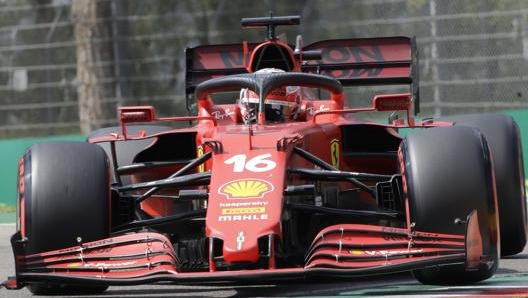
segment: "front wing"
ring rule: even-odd
[[[118,285],[131,285],[158,282],[171,282],[180,283],[220,281],[276,280],[290,278],[305,278],[313,276],[339,276],[346,277],[393,273],[427,267],[454,264],[465,264],[469,270],[486,264],[486,258],[482,254],[482,242],[475,212],[467,218],[466,235],[450,235],[415,231],[399,228],[352,224],[330,226],[320,232],[313,242],[307,254],[305,266],[294,268],[266,268],[262,269],[196,272],[178,272],[179,260],[170,241],[162,234],[149,232],[128,234],[88,243],[81,243],[77,246],[33,255],[24,255],[24,242],[18,233],[12,236],[11,241],[15,254],[16,276],[3,283],[7,289],[18,289],[29,283],[40,282],[53,282],[65,284]]]

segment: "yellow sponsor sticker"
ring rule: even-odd
[[[356,250],[351,250],[348,252],[352,255],[363,255],[364,253],[362,251]]]
[[[198,158],[204,155],[204,151],[203,146],[202,147],[201,145],[197,147],[197,156]],[[198,166],[198,170],[201,174],[202,173],[205,171],[205,164],[203,163]]]
[[[230,208],[222,209],[222,214],[225,215],[244,214],[259,214],[267,212],[265,207],[250,207],[248,208]]]
[[[330,150],[332,166],[338,169],[339,169],[339,141],[338,139],[334,139],[331,141],[330,148],[332,150]]]

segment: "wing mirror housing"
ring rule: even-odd
[[[155,108],[152,106],[129,106],[125,107],[118,107],[118,116],[121,126],[122,134],[126,140],[127,138],[126,124],[130,123],[151,122],[156,120],[155,112]]]
[[[402,93],[400,94],[388,94],[376,95],[373,99],[373,108],[378,111],[405,111],[407,120],[409,127],[415,127],[415,120],[410,114],[412,98],[410,93]],[[389,119],[389,123],[395,126],[401,126],[404,124],[402,120],[398,119],[397,114],[392,114]]]
[[[126,107],[118,107],[118,115],[119,119],[122,124],[127,123],[150,122],[154,121],[156,119],[155,112],[155,108],[152,106],[130,106]]]
[[[373,106],[375,110],[380,111],[391,111],[410,110],[411,106],[411,95],[408,93],[404,93],[400,94],[388,94],[376,95],[373,99]]]

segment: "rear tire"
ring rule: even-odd
[[[98,146],[82,142],[51,142],[36,144],[29,148],[22,157],[24,164],[18,177],[24,177],[24,214],[20,214],[22,236],[27,238],[26,253],[31,254],[54,250],[78,245],[78,236],[84,243],[109,237],[110,227],[110,190],[108,160],[103,150]],[[66,293],[100,293],[106,290],[108,286],[84,286],[34,283],[28,285],[29,290],[34,294],[60,295]]]
[[[474,115],[468,115],[448,117],[441,120],[454,121],[456,126],[467,126],[477,128],[486,138],[491,151],[495,174],[499,211],[501,246],[501,255],[504,256],[514,255],[522,252],[527,242],[528,233],[527,210],[525,195],[525,184],[524,169],[520,131],[518,126],[512,117],[502,114],[476,114]]]
[[[465,235],[465,225],[455,225],[455,219],[465,219],[475,208],[478,212],[478,218],[483,244],[483,255],[493,265],[483,266],[474,271],[466,271],[465,264],[458,264],[414,270],[413,274],[417,280],[425,284],[466,284],[484,280],[492,276],[498,267],[499,256],[498,227],[498,215],[494,193],[494,183],[488,147],[485,138],[477,130],[466,127],[440,127],[421,130],[410,134],[403,140],[401,147],[404,182],[407,190],[406,196],[409,202],[411,222],[415,224],[415,229],[419,231]]]

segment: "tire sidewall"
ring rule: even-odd
[[[401,151],[405,189],[410,211],[410,220],[417,231],[465,235],[465,225],[455,225],[455,219],[465,219],[473,209],[478,211],[479,224],[484,246],[484,254],[492,260],[494,265],[470,272],[466,271],[464,264],[422,269],[413,271],[414,276],[422,283],[431,284],[465,284],[483,280],[491,277],[498,267],[499,241],[498,215],[494,190],[494,182],[488,147],[482,134],[473,128],[465,127],[437,127],[410,133],[402,142]]]
[[[522,146],[519,127],[512,117],[504,114],[472,114],[467,115],[454,116],[442,118],[441,121],[453,121],[455,126],[463,126],[476,128],[485,136],[491,151],[496,182],[499,211],[499,217],[501,229],[501,256],[508,256],[522,252],[527,242],[528,234],[528,219],[525,192],[525,179]]]

